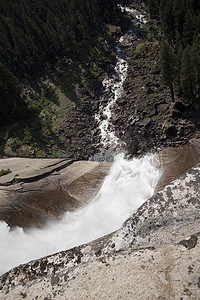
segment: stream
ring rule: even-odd
[[[123,84],[126,79],[127,75],[128,65],[128,59],[124,51],[123,52],[123,47],[128,45],[131,46],[136,41],[140,39],[135,37],[137,32],[145,25],[146,21],[145,17],[135,9],[120,6],[121,10],[131,15],[132,19],[132,23],[129,29],[118,41],[115,48],[116,52],[116,64],[114,72],[111,76],[106,76],[102,83],[104,88],[104,92],[100,100],[101,106],[100,104],[99,113],[94,116],[99,126],[102,148],[103,149],[101,154],[97,154],[94,158],[96,160],[103,160],[107,161],[112,160],[116,153],[120,153],[125,147],[125,143],[120,140],[115,134],[115,130],[112,121],[113,116],[112,113],[112,109],[116,103],[117,99],[123,95]]]

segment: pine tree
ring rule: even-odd
[[[200,105],[200,40],[198,37],[194,40],[191,50],[192,69],[193,74],[194,88],[195,100],[195,104]]]
[[[190,46],[187,46],[184,50],[182,55],[181,64],[181,74],[180,72],[181,84],[182,88],[184,97],[187,101],[191,102],[193,107],[194,107],[195,103],[194,83],[194,81],[193,64],[191,54],[191,50]]]
[[[175,81],[176,77],[176,60],[173,48],[165,41],[163,41],[161,45],[160,54],[161,71],[162,77],[163,82],[170,88],[171,98],[172,96],[172,100],[174,103],[174,89],[173,85]]]

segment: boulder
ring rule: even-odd
[[[161,104],[157,106],[157,110],[158,114],[160,113],[164,113],[162,112],[167,113],[165,112],[169,110],[169,105],[167,104]]]
[[[150,124],[151,120],[150,118],[145,118],[145,119],[138,121],[137,124],[138,125],[142,127],[144,127],[142,126],[146,127]]]
[[[175,137],[177,133],[177,130],[175,125],[170,122],[166,122],[168,121],[164,122],[163,126],[164,130],[165,133],[167,138]]]
[[[129,154],[132,155],[136,154],[138,150],[138,141],[136,137],[134,140],[130,139],[127,144],[127,149]]]
[[[174,109],[176,109],[180,111],[182,114],[187,108],[187,107],[183,102],[179,100],[179,102],[177,99],[177,101],[173,103]]]

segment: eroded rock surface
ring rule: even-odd
[[[104,177],[108,174],[110,164],[104,163],[85,161],[78,161],[59,159],[40,159],[18,158],[0,159],[0,169],[10,169],[11,173],[0,177],[0,220],[4,221],[11,227],[15,226],[26,227],[35,225],[40,226],[48,220],[62,216],[64,212],[73,210],[89,202],[92,197],[96,194],[100,187]]]
[[[20,266],[3,275],[0,279],[0,299],[99,299],[194,299],[199,299],[200,293],[200,266],[199,262],[200,234],[200,163],[181,177],[168,185],[161,191],[144,203],[123,225],[119,230],[91,243],[52,255]]]

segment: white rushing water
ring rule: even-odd
[[[104,79],[102,83],[105,89],[105,95],[101,98],[108,98],[107,101],[107,105],[105,106],[100,106],[100,112],[95,117],[99,124],[101,139],[103,146],[113,146],[118,144],[119,139],[115,136],[115,132],[110,128],[112,115],[111,110],[113,106],[117,100],[123,93],[123,84],[126,78],[127,74],[128,65],[127,60],[123,59],[120,55],[121,54],[121,50],[119,46],[116,47],[117,55],[117,62],[115,68],[115,73],[109,78]],[[123,41],[120,39],[119,43]],[[102,118],[100,117],[103,116]]]
[[[147,199],[153,194],[155,186],[159,178],[160,173],[157,167],[157,157],[154,155],[148,155],[139,159],[133,159],[129,161],[125,160],[122,154],[116,157],[109,174],[105,179],[101,189],[98,194],[91,202],[91,203],[83,208],[73,212],[67,212],[62,219],[62,220],[48,224],[45,228],[41,229],[32,228],[31,230],[25,232],[22,228],[17,228],[9,232],[9,228],[4,222],[0,222],[0,275],[18,265],[29,261],[58,251],[65,250],[77,245],[88,242],[104,235],[118,229],[122,224],[130,215],[136,209]]]
[[[17,228],[11,231],[5,222],[0,222],[0,275],[18,265],[40,257],[76,246],[88,242],[118,229],[127,218],[145,201],[153,194],[156,185],[160,176],[160,172],[158,168],[158,160],[156,155],[148,155],[139,159],[134,158],[130,160],[124,159],[123,153],[116,156],[109,174],[105,179],[103,184],[97,196],[86,206],[73,212],[67,212],[61,220],[47,224],[44,228],[40,229],[33,228],[26,232],[21,228]],[[114,74],[110,78],[106,78],[103,82],[105,89],[105,94],[102,96],[107,102],[106,106],[102,106],[98,115],[96,115],[101,133],[101,139],[104,147],[111,147],[120,143],[111,126],[112,116],[112,107],[119,97],[123,92],[123,84],[127,74],[128,65],[126,57],[120,47],[125,37],[121,37],[116,47],[117,57],[117,61]],[[138,13],[136,18],[144,23],[144,18]],[[135,14],[135,10],[131,10],[131,14]]]
[[[120,38],[116,47],[116,65],[114,70],[114,74],[109,77],[105,78],[102,83],[104,87],[104,93],[100,99],[103,104],[99,107],[99,113],[95,117],[99,125],[101,140],[103,147],[109,147],[115,149],[117,145],[122,142],[116,137],[115,132],[112,125],[112,109],[118,98],[123,95],[123,84],[127,77],[128,63],[127,57],[122,49],[124,42],[125,38],[129,37],[129,40],[135,36],[134,32],[136,27],[141,27],[147,22],[143,14],[140,13],[136,10],[131,8],[120,6],[121,10],[128,13],[132,16],[134,25],[129,29],[125,35]],[[105,101],[106,105],[103,105]]]
[[[126,12],[130,14],[131,14],[131,16],[136,18],[140,25],[146,24],[147,22],[147,21],[144,15],[137,10],[132,8],[126,7],[119,5],[120,9],[121,7],[122,12]]]

